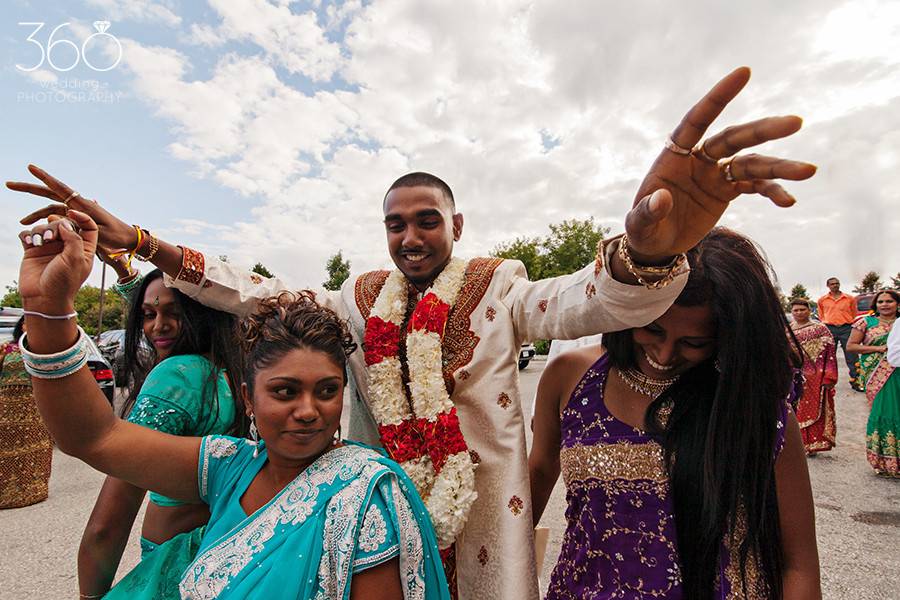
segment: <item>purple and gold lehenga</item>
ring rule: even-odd
[[[670,600],[681,600],[682,593],[673,502],[670,494],[662,447],[654,437],[616,419],[606,408],[603,393],[610,366],[605,354],[583,376],[561,417],[561,467],[567,490],[567,526],[559,558],[550,578],[547,600],[585,600],[666,598]],[[768,598],[751,556],[747,558],[747,595],[742,594],[739,571],[735,562],[737,553],[723,544],[716,598],[722,600],[734,598]],[[786,405],[779,426],[777,450],[783,445]]]

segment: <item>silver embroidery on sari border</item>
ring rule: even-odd
[[[360,532],[358,540],[358,548],[366,552],[374,552],[386,541],[387,535],[387,526],[381,510],[376,504],[371,504],[366,512]]]
[[[379,456],[376,452],[356,446],[345,446],[331,451],[321,456],[283,490],[276,499],[250,523],[238,529],[227,538],[216,544],[197,557],[182,579],[180,586],[182,598],[201,600],[217,598],[233,577],[242,571],[273,536],[278,525],[294,525],[303,523],[312,513],[319,495],[319,486],[330,485],[338,478],[345,481],[354,478],[368,467],[373,473],[384,466],[369,462],[371,458]],[[229,439],[213,438],[207,442],[219,452],[233,453],[237,447]],[[205,453],[201,489],[205,491],[208,472],[208,456],[212,455],[212,448]],[[358,488],[356,480],[347,486],[334,497],[340,496],[349,488]],[[218,442],[224,442],[235,447],[230,451]],[[359,478],[367,485],[370,476]],[[361,497],[355,501],[361,503]]]
[[[392,499],[394,509],[397,516],[400,547],[400,572],[405,600],[424,600],[425,596],[424,559],[424,547],[418,525],[413,514],[413,510],[404,494],[398,489],[399,485],[396,477],[390,477],[383,481],[383,497]]]
[[[372,477],[385,468],[377,463],[372,463],[365,467],[358,477],[334,496],[328,503],[324,528],[323,551],[319,566],[319,589],[315,598],[325,600],[338,600],[342,598],[351,578],[350,573],[351,562],[355,541],[356,526],[369,483]]]
[[[237,444],[233,441],[219,437],[210,437],[205,440],[199,485],[200,498],[206,499],[208,491],[208,477],[209,461],[210,457],[221,459],[234,454],[237,450]]]

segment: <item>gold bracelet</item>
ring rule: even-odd
[[[107,593],[97,594],[84,594],[80,593],[79,596],[80,599],[98,599],[103,597]]]
[[[151,261],[158,252],[159,250],[159,242],[157,238],[148,232],[144,232],[144,236],[149,240],[149,252],[145,257],[138,253],[139,247],[135,249],[134,257],[139,260],[145,262]]]
[[[668,264],[662,267],[652,266],[636,266],[627,248],[627,235],[623,235],[619,242],[618,255],[623,262],[628,272],[635,277],[638,283],[651,290],[660,289],[670,284],[676,278],[676,273],[686,260],[686,256],[682,254],[676,257]],[[658,276],[663,276],[660,280],[649,282],[643,277],[655,277]]]

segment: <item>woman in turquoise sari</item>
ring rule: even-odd
[[[900,294],[892,290],[882,290],[873,299],[874,314],[855,321],[847,347],[848,351],[860,353],[860,374],[871,409],[867,425],[866,443],[868,461],[878,474],[900,478],[900,407],[900,375],[886,358],[887,338],[900,313]]]
[[[347,356],[355,347],[346,326],[334,313],[317,305],[311,294],[285,294],[266,300],[243,325],[247,369],[240,393],[251,424],[251,441],[228,436],[184,437],[169,435],[115,418],[83,363],[84,335],[71,318],[75,294],[90,272],[97,235],[95,222],[81,212],[68,211],[81,233],[67,220],[39,226],[21,236],[25,251],[19,279],[28,333],[21,352],[34,381],[34,395],[46,424],[62,450],[113,476],[182,501],[208,503],[211,516],[196,553],[180,543],[181,557],[166,551],[167,542],[148,557],[162,569],[178,573],[181,598],[261,598],[384,600],[405,599],[444,600],[449,598],[433,527],[413,484],[398,465],[374,449],[339,439]],[[107,597],[164,597],[147,560],[121,583]]]
[[[130,305],[124,343],[125,381],[120,383],[129,387],[120,415],[128,421],[174,435],[200,436],[214,434],[242,435],[247,430],[236,385],[241,369],[241,356],[233,340],[236,319],[231,315],[206,307],[181,293],[164,285],[162,272],[157,269],[142,277],[134,274],[131,294],[123,293]],[[110,590],[133,525],[147,492],[117,478],[108,477],[104,482],[84,531],[78,553],[79,589],[83,597],[99,597]],[[206,505],[185,503],[151,492],[142,525],[141,547],[143,559],[165,542],[179,534],[193,530],[196,544],[209,517]],[[123,265],[107,258],[120,269]],[[181,536],[186,542],[191,536]]]

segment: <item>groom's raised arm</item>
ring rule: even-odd
[[[176,288],[204,305],[243,317],[253,312],[259,300],[286,291],[295,291],[301,288],[291,286],[278,278],[266,278],[248,270],[240,268],[214,257],[208,257],[196,250],[182,246],[182,258],[180,268],[172,274],[166,270],[165,282],[167,286]],[[316,298],[319,303],[330,308],[343,317],[345,311],[340,300],[340,292],[321,289],[315,289]]]
[[[518,337],[521,341],[532,341],[536,339],[575,339],[583,336],[644,326],[662,315],[672,304],[686,283],[689,269],[683,259],[673,269],[668,283],[656,289],[651,289],[642,285],[632,285],[618,281],[612,275],[612,264],[623,237],[619,236],[601,243],[595,262],[572,274],[532,282],[528,280],[523,265],[517,261],[505,261],[500,269],[506,270],[511,282],[503,302],[509,308]]]

